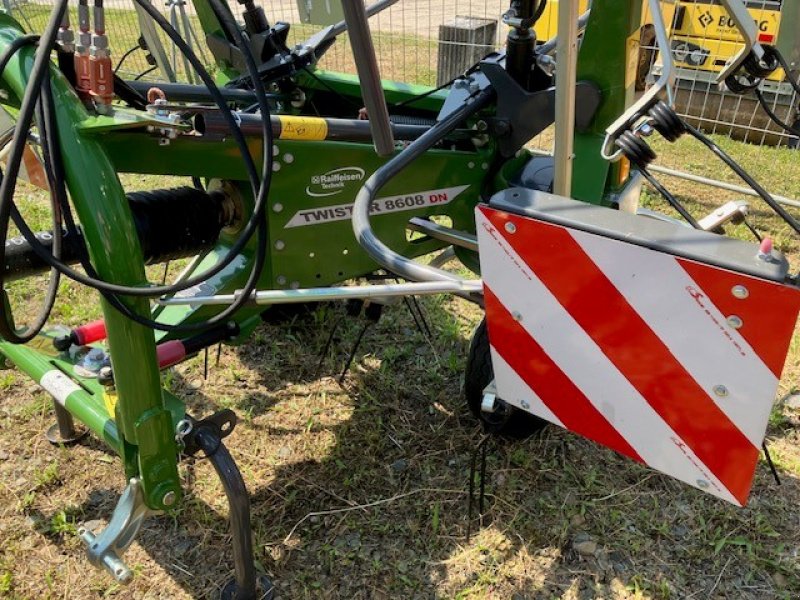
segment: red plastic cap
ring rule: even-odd
[[[771,255],[774,247],[773,242],[770,237],[765,237],[762,241],[760,245],[759,252],[760,255],[769,256]]]
[[[186,352],[183,343],[178,340],[172,340],[159,344],[157,347],[157,353],[159,368],[163,369],[181,362],[186,356]]]
[[[106,330],[104,320],[97,320],[78,327],[73,330],[77,341],[78,345],[86,345],[106,338]]]

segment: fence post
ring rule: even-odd
[[[495,49],[495,43],[497,32],[497,20],[466,16],[456,16],[454,20],[439,26],[439,47],[437,77],[437,85],[442,85],[455,78]]]

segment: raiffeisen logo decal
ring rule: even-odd
[[[311,184],[306,188],[306,192],[309,196],[316,197],[326,197],[335,195],[341,193],[349,184],[356,183],[360,183],[365,178],[365,171],[358,167],[344,167],[327,172],[327,173],[311,177]]]

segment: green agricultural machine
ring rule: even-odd
[[[222,597],[243,599],[271,593],[271,583],[254,569],[248,489],[223,441],[237,425],[232,410],[189,416],[183,401],[162,387],[161,372],[213,345],[244,341],[270,306],[346,299],[379,301],[395,296],[454,294],[485,308],[487,317],[475,333],[465,376],[466,403],[490,433],[528,435],[550,421],[737,505],[745,503],[800,305],[796,276],[768,238],[752,244],[721,235],[726,221],[746,218],[740,206],[725,207],[698,221],[646,169],[655,156],[646,136],[694,135],[747,182],[795,233],[799,222],[718,147],[670,109],[675,71],[667,52],[660,80],[634,100],[642,1],[593,0],[590,12],[578,16],[576,2],[559,3],[559,38],[537,43],[533,28],[547,0],[512,0],[502,19],[508,30],[506,44],[439,89],[381,80],[367,19],[398,0],[343,0],[344,19],[290,48],[287,23],[270,23],[252,0],[241,0],[242,24],[223,0],[192,0],[205,42],[217,65],[213,78],[193,49],[147,0],[134,0],[138,11],[175,44],[199,84],[127,82],[113,73],[102,0],[79,0],[77,28],[68,21],[68,0],[56,0],[42,35],[27,34],[16,20],[0,14],[0,99],[7,123],[0,200],[1,249],[0,352],[53,396],[56,423],[47,436],[58,445],[77,441],[83,433],[76,420],[121,456],[126,486],[104,531],[81,530],[90,562],[124,583],[134,576],[122,558],[147,516],[182,505],[178,463],[197,453],[212,461],[229,499],[235,574]],[[729,88],[745,94],[784,63],[779,51],[760,44],[741,1],[724,2],[747,42],[719,75]],[[104,318],[68,331],[47,323],[61,276],[96,290]],[[30,324],[15,323],[4,284],[49,270],[52,274],[39,316]],[[50,192],[53,230],[33,232],[18,210],[13,194],[22,171]],[[125,194],[119,173],[192,177],[193,186]],[[316,64],[347,31],[359,77],[323,71]],[[643,181],[648,180],[684,219],[636,209]],[[170,284],[147,281],[144,266],[191,258],[189,266]],[[540,156],[527,150],[528,141],[555,124],[555,156]],[[441,267],[451,258],[476,275],[467,279]],[[663,19],[653,18],[659,47],[669,47]],[[22,235],[9,239],[11,223]]]

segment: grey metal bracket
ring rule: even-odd
[[[737,201],[731,201],[716,209],[698,222],[703,230],[714,232],[729,222],[736,224],[741,223],[747,216],[749,212],[749,202],[742,200]]]
[[[764,50],[758,41],[758,30],[756,24],[745,3],[741,0],[720,0],[724,7],[733,20],[742,37],[744,44],[740,51],[728,60],[716,79],[717,83],[723,83],[730,75],[734,74],[752,52],[759,59],[763,58]]]
[[[498,403],[497,398],[496,380],[492,379],[492,381],[484,388],[481,406],[481,412],[490,414],[493,413],[497,410]]]
[[[133,573],[122,560],[122,556],[133,541],[138,533],[145,518],[158,513],[145,505],[141,482],[138,478],[132,478],[122,494],[113,513],[110,521],[106,528],[97,535],[84,527],[80,528],[78,532],[80,536],[87,545],[87,553],[90,563],[97,568],[104,567],[119,583],[127,583],[132,579]]]

